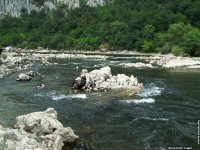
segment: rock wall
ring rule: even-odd
[[[23,10],[28,12],[29,14],[32,10],[36,10],[37,11],[41,9],[46,7],[51,9],[55,9],[58,5],[62,5],[63,4],[69,7],[69,8],[73,8],[81,6],[80,5],[80,0],[45,0],[45,2],[39,6],[35,3],[34,4],[34,0],[0,0],[0,18],[1,18],[6,15],[10,15],[14,17],[18,17],[22,14],[21,13]],[[102,5],[104,4],[105,0],[86,0],[87,5],[91,6]]]

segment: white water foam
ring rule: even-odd
[[[37,93],[39,94],[34,94],[34,97],[44,97],[44,95],[42,94]]]
[[[59,94],[54,91],[52,91],[52,92],[44,94],[34,94],[35,97],[49,97],[53,100],[57,100],[56,101],[66,98],[77,99],[87,99],[88,98],[86,94],[73,94],[71,95]]]
[[[86,94],[76,94],[72,95],[67,95],[71,98],[75,98],[82,99],[87,99],[88,98]]]
[[[58,95],[54,95],[52,96],[52,100],[57,100],[55,101],[60,100],[65,98],[78,99],[87,99],[88,98],[86,94],[77,94],[67,95],[62,94]]]
[[[133,100],[135,99],[131,100],[121,100],[121,102],[130,103],[140,104],[141,103],[153,103],[156,101],[154,99],[150,98],[146,98],[142,99],[137,99]]]
[[[67,95],[62,94],[60,95],[53,95],[51,96],[52,100],[53,100],[57,101],[62,99],[67,98]]]
[[[136,94],[141,97],[145,97],[146,99],[146,97],[155,96],[161,95],[161,94],[164,89],[159,87],[154,86],[150,86],[146,88],[141,92],[142,93]]]
[[[145,117],[141,117],[142,119],[156,121],[169,121],[169,119],[165,118],[155,118]]]

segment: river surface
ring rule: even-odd
[[[163,69],[145,69],[123,68],[118,65],[119,63],[132,62],[137,61],[132,57],[110,57],[107,59],[73,59],[51,60],[59,64],[46,66],[36,63],[28,70],[33,70],[45,75],[44,80],[37,77],[28,82],[17,82],[15,79],[19,72],[0,80],[0,124],[6,127],[12,127],[15,122],[15,117],[24,114],[30,113],[36,111],[43,111],[50,107],[55,108],[58,113],[58,118],[64,126],[69,126],[73,128],[76,134],[80,136],[80,141],[101,150],[164,150],[176,146],[190,146],[195,150],[200,149],[200,147],[197,143],[197,123],[200,118],[200,72],[180,72]],[[86,68],[90,71],[108,65],[111,67],[113,74],[124,73],[127,75],[132,75],[137,76],[140,82],[144,83],[145,88],[143,92],[134,97],[123,96],[118,93],[111,92],[91,93],[73,93],[71,89],[73,81],[79,74],[82,68]],[[45,83],[45,89],[38,89],[35,87],[41,83]],[[80,66],[77,71],[76,66]]]

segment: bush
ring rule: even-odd
[[[153,48],[154,46],[152,41],[149,41],[145,40],[142,46],[144,52],[152,52],[153,50]]]
[[[177,45],[173,45],[175,46],[172,46],[171,52],[176,56],[180,55],[184,55],[185,53],[185,48],[181,47]]]

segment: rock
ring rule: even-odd
[[[124,74],[119,74],[115,76],[114,74],[114,77],[111,73],[111,68],[107,66],[107,67],[102,68],[99,70],[94,70],[90,72],[85,71],[82,71],[81,75],[74,80],[73,87],[74,90],[93,91],[99,91],[104,90],[102,91],[109,90],[125,90],[129,91],[133,94],[139,92],[143,87],[144,86],[140,83],[138,83],[138,81],[136,77],[132,76],[127,76]]]
[[[24,73],[20,73],[16,79],[16,81],[30,81],[33,77],[38,76],[42,77],[43,78],[45,77],[37,72],[31,71],[28,72]]]
[[[32,77],[24,73],[21,73],[21,75],[20,73],[16,79],[16,81],[29,81],[33,78]]]
[[[147,64],[140,62],[136,62],[138,63],[125,63],[119,64],[122,66],[126,68],[132,67],[139,68],[153,68],[152,64]]]
[[[10,52],[14,52],[15,50],[16,49],[10,46],[8,47],[6,47],[5,50],[6,51],[10,53]]]
[[[183,67],[188,66],[199,65],[200,63],[200,61],[195,60],[191,58],[176,57],[176,58],[166,61],[166,62],[163,66],[163,67],[168,68]]]
[[[15,129],[4,128],[0,125],[0,142],[2,147],[3,145],[3,149],[15,150],[19,149],[26,150],[30,149],[45,150],[61,150],[65,142],[66,143],[70,144],[74,142],[78,139],[78,138],[70,127],[64,128],[62,124],[57,120],[57,115],[56,111],[52,108],[48,108],[46,111],[42,112],[36,112],[21,116],[16,117],[17,121],[15,125]]]
[[[164,68],[190,68],[189,66],[194,66],[200,65],[200,58],[184,57],[179,56],[179,57],[174,56],[170,54],[166,55],[164,55],[157,57],[159,56],[149,57],[148,59],[150,63]],[[190,67],[192,68],[193,68],[193,67]],[[196,68],[195,66],[194,69],[195,68]]]
[[[22,129],[33,134],[39,135],[39,136],[41,135],[46,136],[44,135],[51,134],[60,135],[62,138],[64,142],[70,143],[75,141],[78,137],[74,134],[73,130],[69,127],[68,128],[64,128],[62,124],[57,120],[57,113],[53,108],[49,108],[44,112],[35,112],[30,114],[19,116],[16,119],[17,121],[14,127]]]
[[[45,84],[42,83],[36,87],[39,89],[41,89],[45,87]]]
[[[83,77],[79,77],[74,80],[73,84],[73,88],[79,90],[80,90],[85,86],[86,82],[86,78],[84,75]]]
[[[31,71],[28,72],[26,74],[32,77],[39,76],[43,78],[45,77],[37,72]]]

